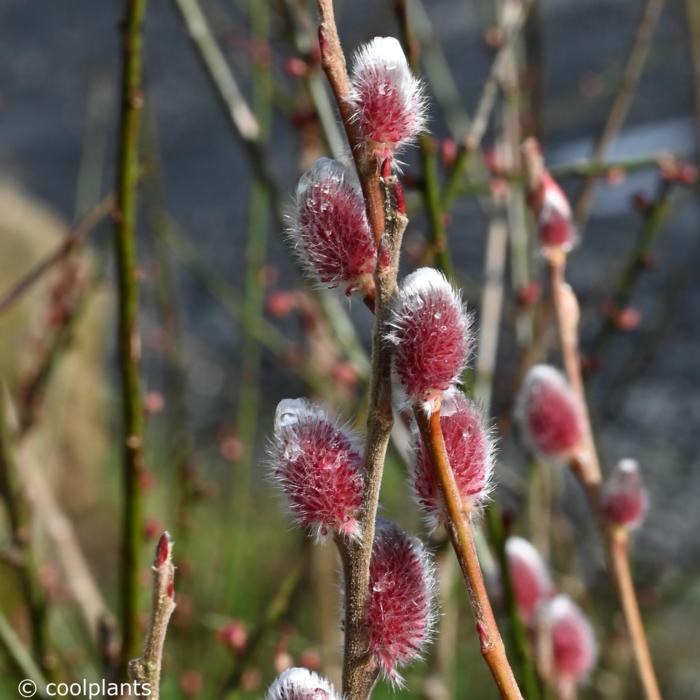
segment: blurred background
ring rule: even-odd
[[[581,698],[639,698],[639,691],[596,534],[579,487],[564,470],[532,462],[508,419],[523,357],[558,361],[554,334],[538,332],[543,284],[518,168],[518,145],[524,136],[537,136],[550,168],[574,203],[581,241],[570,262],[569,277],[582,303],[582,343],[596,436],[605,468],[626,457],[638,459],[650,490],[651,510],[632,547],[634,572],[665,698],[700,699],[698,541],[700,370],[699,192],[694,169],[700,125],[700,19],[696,0],[534,0],[524,21],[517,0],[407,0],[408,20],[430,99],[430,136],[402,157],[410,220],[401,271],[436,261],[449,271],[485,329],[468,381],[499,427],[501,446],[495,495],[509,529],[532,539],[550,563],[557,586],[577,599],[594,621],[602,656]],[[151,0],[147,9],[138,249],[145,427],[143,607],[146,616],[153,537],[167,527],[176,540],[178,604],[166,647],[163,698],[260,697],[274,676],[293,662],[339,678],[338,569],[332,545],[313,547],[290,524],[266,475],[265,448],[276,404],[281,398],[312,395],[358,426],[363,426],[371,317],[362,304],[306,286],[280,235],[299,175],[321,155],[342,155],[347,148],[317,57],[315,6],[302,0]],[[118,142],[121,2],[0,0],[0,369],[4,398],[3,465],[15,464],[23,493],[18,527],[5,486],[0,531],[0,692],[13,698],[20,671],[11,644],[32,648],[32,623],[23,566],[17,564],[17,527],[30,529],[36,594],[46,602],[47,664],[61,678],[100,678],[105,645],[95,628],[117,612],[121,481],[111,205]],[[439,533],[433,536],[444,587],[442,633],[425,661],[408,669],[406,697],[491,699],[496,693],[481,661],[470,613],[449,551],[442,552]],[[402,35],[395,1],[345,0],[335,6],[346,54],[375,35]],[[381,511],[414,532],[428,537],[408,496],[400,439],[387,460]],[[497,55],[497,98],[479,148],[461,163],[464,143]],[[14,286],[83,222],[78,243],[26,291],[9,299]],[[453,189],[434,219],[425,194],[434,182]],[[497,579],[485,538],[484,567]],[[446,234],[447,251],[434,243]],[[383,684],[375,697],[392,695]]]

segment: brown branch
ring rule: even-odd
[[[523,700],[506,656],[505,649],[488,596],[475,547],[469,511],[462,502],[444,442],[440,421],[440,410],[438,406],[429,417],[419,405],[413,411],[442,493],[449,517],[447,528],[467,586],[480,644],[481,653],[493,676],[503,700]]]
[[[357,126],[357,122],[354,118],[350,101],[350,83],[347,71],[345,58],[340,42],[335,21],[332,0],[316,0],[320,18],[319,35],[319,43],[321,54],[321,63],[335,98],[347,136],[366,202],[368,220],[378,246],[384,230],[384,207],[379,186],[379,164],[376,159],[366,147]]]
[[[621,548],[618,534],[603,518],[600,499],[601,483],[602,479],[599,460],[593,437],[581,372],[580,357],[578,349],[578,303],[575,295],[564,279],[565,256],[558,259],[550,259],[549,265],[556,317],[565,369],[570,384],[579,397],[584,414],[586,435],[582,454],[572,460],[571,467],[586,492],[591,509],[598,521],[608,556],[610,571],[625,618],[636,662],[638,672],[647,700],[661,700],[660,694],[632,580],[626,546]]]
[[[176,606],[174,600],[174,580],[175,570],[172,560],[173,541],[167,531],[161,535],[156,548],[153,566],[153,593],[151,617],[142,656],[130,661],[128,665],[129,676],[152,700],[158,700],[160,693],[160,680],[163,651],[165,639],[170,618]]]
[[[396,194],[401,190],[394,176],[382,177],[385,197],[386,232],[383,241],[383,248],[386,254],[379,257],[380,261],[375,272],[376,301],[372,348],[372,362],[364,462],[365,476],[365,488],[359,518],[362,535],[361,541],[337,540],[343,562],[345,578],[345,641],[343,667],[343,693],[350,700],[365,700],[370,694],[378,675],[378,668],[367,656],[367,640],[366,609],[369,591],[369,567],[374,537],[374,530],[385,457],[393,425],[391,374],[392,347],[386,340],[391,309],[397,290],[397,279],[400,248],[407,221],[403,208],[402,195]]]
[[[635,95],[648,55],[652,37],[664,5],[664,0],[647,0],[631,48],[618,91],[603,129],[595,143],[591,157],[591,161],[599,161],[604,158],[611,144],[621,130]],[[579,230],[583,229],[591,209],[596,183],[595,178],[588,178],[581,189],[574,207],[574,219]]]
[[[5,312],[27,292],[51,269],[71,254],[74,250],[82,245],[89,234],[95,227],[112,209],[114,205],[114,195],[109,195],[102,200],[81,220],[69,231],[65,239],[55,250],[26,273],[0,298],[0,316]]]

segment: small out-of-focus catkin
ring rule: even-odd
[[[578,398],[568,384],[562,373],[550,365],[536,365],[530,369],[525,378],[516,401],[515,414],[524,437],[531,448],[544,458],[562,459],[575,455],[582,445],[585,435],[585,425],[583,411]]]
[[[374,288],[373,275],[377,258],[376,246],[367,221],[365,203],[355,172],[341,163],[327,158],[320,158],[301,178],[297,187],[295,210],[289,230],[289,236],[304,266],[312,277],[325,286],[345,286],[348,295],[356,290],[367,292]]]
[[[576,231],[570,204],[564,192],[547,170],[543,168],[538,189],[530,193],[529,202],[537,223],[540,249],[543,255],[566,253],[572,249],[576,242]]]
[[[614,526],[626,528],[632,530],[640,526],[645,516],[648,505],[648,494],[643,482],[638,463],[630,458],[619,461],[603,488],[602,497],[602,509],[606,520]]]
[[[305,668],[294,667],[286,670],[272,683],[265,696],[265,700],[341,700],[340,696],[329,681],[310,671]]]
[[[353,58],[350,101],[354,111],[354,117],[367,146],[373,150],[378,159],[391,158],[398,148],[413,141],[425,127],[427,102],[421,82],[412,74],[400,43],[393,37],[376,37],[358,49]]]
[[[367,624],[369,632],[369,652],[384,675],[399,686],[403,681],[397,669],[420,657],[422,651],[432,636],[436,614],[434,601],[435,579],[434,567],[431,558],[420,541],[408,535],[394,524],[380,519],[377,523],[370,567],[370,585],[367,615]]]
[[[570,597],[560,594],[551,599],[543,608],[543,628],[551,643],[551,662],[557,682],[562,686],[576,685],[585,680],[594,666],[597,656],[597,647],[593,630],[590,623],[582,611]]]
[[[494,443],[484,416],[479,407],[454,386],[444,393],[440,413],[440,421],[444,442],[455,479],[463,503],[475,507],[481,504],[488,495],[494,460]],[[425,514],[431,527],[446,523],[448,517],[444,502],[439,491],[430,457],[419,431],[414,431],[414,457],[411,476],[411,488],[417,504]]]
[[[343,430],[320,408],[303,399],[285,399],[279,403],[276,412],[274,434],[271,447],[272,475],[286,497],[291,511],[298,524],[309,529],[320,539],[331,531],[349,537],[360,537],[357,513],[361,503],[364,484],[361,455],[355,446],[352,436]]]
[[[539,606],[552,596],[554,588],[546,565],[536,548],[527,540],[520,537],[513,536],[508,538],[505,545],[509,572],[512,584],[515,600],[523,620],[527,624],[532,624]]]
[[[465,365],[472,342],[470,316],[466,311],[459,294],[441,273],[432,268],[420,268],[409,275],[403,280],[393,309],[388,340],[394,344],[393,363],[394,370],[410,405],[420,404],[430,414],[433,402],[458,379]]]

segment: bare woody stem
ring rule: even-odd
[[[167,530],[161,536],[157,544],[153,566],[153,593],[151,617],[144,647],[143,654],[139,657],[128,662],[129,677],[141,686],[153,700],[158,700],[160,693],[160,680],[163,651],[165,639],[170,618],[176,606],[174,600],[174,578],[175,570],[172,560],[172,552],[173,542]]]
[[[660,693],[633,583],[627,551],[626,536],[619,533],[606,522],[602,514],[600,493],[602,478],[599,460],[591,427],[581,370],[580,355],[578,345],[578,330],[579,310],[576,296],[565,280],[566,255],[550,255],[548,261],[552,293],[563,361],[569,383],[579,398],[585,421],[585,441],[580,454],[571,459],[570,466],[586,492],[591,510],[598,521],[608,558],[609,568],[625,618],[640,680],[647,700],[661,700]]]
[[[393,424],[391,374],[392,346],[386,341],[391,308],[396,294],[399,257],[402,239],[407,223],[400,187],[393,176],[382,177],[385,203],[386,231],[383,240],[384,255],[380,254],[375,276],[376,298],[374,308],[375,315],[372,346],[372,362],[365,453],[364,457],[365,487],[359,518],[362,535],[361,541],[337,540],[343,562],[345,582],[345,642],[343,662],[343,695],[350,700],[367,700],[378,676],[378,669],[368,656],[366,613],[369,591],[369,568],[374,538],[375,522],[385,458]]]
[[[447,528],[467,586],[482,655],[492,674],[503,700],[522,700],[522,696],[505,653],[505,649],[488,596],[475,547],[469,512],[463,503],[454,476],[445,445],[441,427],[439,406],[428,416],[421,406],[416,406],[414,413],[423,441],[427,449],[448,513]]]
[[[115,237],[118,289],[118,344],[121,373],[123,435],[123,509],[121,566],[122,624],[122,645],[121,666],[124,671],[127,660],[135,655],[138,606],[139,556],[142,540],[140,475],[143,467],[142,461],[143,421],[139,370],[140,344],[138,325],[138,295],[136,237],[137,200],[136,193],[139,174],[139,135],[143,102],[142,85],[142,32],[147,0],[127,0],[122,43],[121,113],[119,140],[119,159],[117,183],[117,222]]]

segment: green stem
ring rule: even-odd
[[[115,234],[118,292],[118,345],[121,374],[123,449],[123,503],[121,569],[121,614],[122,628],[121,671],[125,673],[128,660],[138,655],[139,562],[143,533],[140,476],[143,469],[143,420],[139,370],[140,342],[138,323],[138,297],[136,231],[137,207],[137,185],[139,177],[139,138],[143,99],[142,88],[142,33],[147,0],[126,0],[122,47],[121,108],[117,188],[117,224]]]
[[[441,198],[441,185],[439,177],[437,156],[435,143],[432,137],[424,131],[419,138],[420,157],[423,175],[423,197],[429,224],[429,238],[433,264],[441,270],[449,277],[453,276],[453,270],[447,245],[444,211]],[[408,57],[411,69],[417,76],[420,72],[420,48],[409,18],[406,0],[396,0],[396,10],[401,30],[404,49]]]
[[[615,316],[616,311],[624,309],[632,295],[639,275],[644,269],[654,243],[661,231],[669,206],[669,199],[673,188],[672,184],[666,180],[662,180],[659,186],[656,198],[644,215],[644,222],[640,230],[634,247],[624,267],[612,297],[613,307],[610,314],[606,317],[591,344],[589,354],[590,358],[599,358],[615,332],[616,328]]]
[[[53,675],[53,668],[50,657],[50,632],[47,599],[40,580],[35,549],[33,545],[32,520],[29,506],[10,444],[11,437],[6,412],[6,397],[4,390],[0,392],[0,496],[5,503],[12,543],[17,562],[16,567],[20,587],[27,606],[32,633],[32,650],[44,674],[50,679]]]

